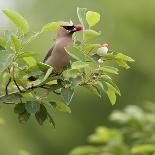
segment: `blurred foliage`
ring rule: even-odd
[[[24,123],[28,121],[31,115],[35,115],[37,121],[41,126],[47,118],[51,124],[55,127],[55,122],[46,107],[48,105],[60,111],[67,112],[71,112],[69,105],[73,97],[75,88],[79,86],[84,87],[101,97],[104,91],[110,99],[112,105],[114,105],[116,101],[116,94],[121,95],[119,89],[108,74],[114,74],[118,75],[118,69],[110,66],[105,66],[106,61],[111,61],[126,69],[130,68],[127,63],[135,61],[130,57],[121,53],[115,52],[116,51],[107,53],[109,51],[107,42],[103,47],[99,44],[94,44],[90,42],[90,40],[102,34],[92,29],[100,20],[100,14],[92,11],[88,11],[84,8],[77,8],[77,14],[81,23],[87,23],[84,28],[81,40],[74,34],[74,44],[70,47],[65,47],[66,52],[73,58],[70,63],[70,67],[68,67],[60,74],[56,73],[53,67],[38,61],[33,57],[38,53],[35,51],[25,51],[24,47],[32,41],[39,37],[42,33],[59,29],[59,27],[66,23],[61,21],[48,23],[42,28],[40,32],[32,32],[30,31],[28,22],[18,13],[10,10],[1,10],[17,27],[17,33],[12,33],[8,31],[4,31],[4,35],[1,39],[0,46],[3,48],[0,52],[1,67],[0,65],[1,83],[1,92],[6,95],[0,96],[0,102],[6,104],[15,104],[14,112],[18,114],[19,122]],[[28,79],[33,76],[38,80],[30,83]],[[11,82],[11,94],[8,89]],[[5,81],[8,77],[8,82]]]
[[[155,108],[154,103],[148,103],[144,106],[146,107],[141,107],[134,105],[129,105],[122,110],[117,110],[113,112],[110,116],[110,120],[115,122],[120,126],[114,128],[103,126],[97,127],[95,133],[91,134],[88,138],[88,142],[91,144],[87,146],[81,146],[74,149],[68,154],[71,155],[129,155],[133,154],[146,155],[150,155],[155,153],[155,132],[154,134],[155,126]],[[149,108],[152,107],[153,109]]]

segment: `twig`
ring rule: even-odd
[[[46,84],[42,85],[38,85],[29,87],[26,89],[20,91],[22,92],[17,91],[13,92],[9,94],[9,93],[6,95],[4,95],[0,96],[0,101],[1,99],[2,98],[8,96],[14,95],[18,95],[24,93],[33,91],[34,89],[41,88],[46,89],[50,91],[54,91],[61,88],[62,86],[59,84],[55,84],[47,85],[49,84]],[[13,104],[13,102],[5,102],[1,101],[0,103],[9,104]]]
[[[11,77],[10,76],[8,83],[6,85],[5,90],[5,94],[8,95],[8,87],[11,81]]]
[[[15,79],[13,80],[16,86],[20,93],[22,92],[22,91],[18,85]]]

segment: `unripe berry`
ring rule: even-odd
[[[99,64],[103,64],[103,60],[101,59],[99,59],[98,62]]]
[[[97,50],[97,54],[102,55],[107,54],[109,46],[108,43],[104,43],[102,47],[101,47]]]

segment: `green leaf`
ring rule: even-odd
[[[47,114],[50,124],[52,124],[55,129],[56,124],[55,126],[55,122],[52,117],[48,112]]]
[[[40,107],[40,103],[37,101],[27,101],[25,104],[25,109],[26,109],[28,113],[33,114],[34,114],[39,111]]]
[[[64,24],[66,22],[60,21],[56,22],[53,22],[49,23],[44,26],[43,27],[41,31],[42,32],[46,32],[54,30],[57,30],[60,26]]]
[[[96,130],[96,132],[90,135],[88,139],[89,142],[91,143],[100,144],[104,144],[110,142],[116,143],[116,141],[118,146],[118,142],[122,142],[122,137],[121,133],[117,130],[116,129],[112,129],[102,126],[101,127],[97,127]]]
[[[22,96],[21,94],[11,94],[9,95],[1,96],[0,98],[0,102],[11,102],[9,101],[17,103],[21,100]]]
[[[86,14],[86,19],[90,27],[96,25],[100,20],[100,14],[96,12],[88,11]]]
[[[71,101],[74,94],[74,89],[68,88],[62,88],[61,90],[61,94],[66,104],[67,104],[68,106]]]
[[[119,54],[115,55],[115,59],[117,59],[125,61],[134,62],[134,60],[130,57],[124,54],[121,53],[117,53]]]
[[[51,74],[53,70],[53,68],[51,66],[47,71],[42,81],[43,82],[47,80],[47,79]]]
[[[73,62],[72,65],[72,69],[79,69],[84,68],[89,66],[90,65],[84,62],[78,61],[75,62]]]
[[[96,54],[96,49],[97,49],[102,46],[99,44],[87,44],[84,46],[84,50],[90,53],[91,53],[94,49]]]
[[[83,85],[83,87],[87,89],[92,93],[100,97],[101,97],[100,93],[96,87],[92,85]]]
[[[65,70],[63,73],[64,78],[66,79],[75,78],[81,75],[80,74],[80,73],[78,69],[67,69],[69,70]]]
[[[131,150],[132,153],[135,154],[141,154],[150,153],[154,153],[155,151],[155,145],[151,144],[144,144],[142,145],[134,146]]]
[[[63,103],[64,102],[57,101],[56,104],[56,109],[59,111],[64,112],[71,113],[71,111],[70,107]]]
[[[121,93],[118,87],[117,86],[108,75],[102,75],[101,80],[101,82],[105,82],[111,85],[112,87],[113,85],[113,89],[114,88],[116,93],[119,95],[121,95]]]
[[[97,32],[93,30],[84,30],[83,32],[83,36],[84,40],[89,40],[99,36],[101,33],[99,32]]]
[[[23,103],[19,103],[15,105],[14,110],[15,113],[21,114],[25,112],[25,104]]]
[[[112,105],[115,105],[116,101],[116,97],[115,90],[111,85],[107,83],[108,88],[107,93],[109,99]]]
[[[35,115],[37,122],[41,125],[43,125],[44,122],[47,118],[47,111],[44,105],[42,104],[40,104],[40,109]]]
[[[0,52],[0,63],[1,61],[0,66],[0,73],[1,73],[6,69],[7,69],[12,62],[14,57],[14,53],[8,52],[10,51],[2,50]]]
[[[78,147],[72,150],[69,154],[70,155],[93,155],[98,152],[98,148],[93,146],[81,146],[79,147]]]
[[[27,32],[26,35],[25,33],[22,39],[22,44],[24,45],[28,44],[32,41],[35,40],[40,33],[31,32]]]
[[[129,69],[130,67],[126,62],[126,61],[119,59],[117,59],[115,60],[118,65],[126,69]]]
[[[35,56],[39,55],[39,52],[35,51],[26,51],[18,55],[18,58],[29,57]]]
[[[85,22],[86,17],[86,13],[87,9],[85,8],[77,8],[77,12],[78,18],[81,24],[85,26],[86,26],[86,20]]]
[[[20,123],[26,123],[30,117],[30,114],[26,111],[24,112],[20,114],[19,114],[18,118]]]
[[[107,66],[102,66],[104,67],[100,67],[96,70],[102,71],[104,73],[110,73],[118,75],[118,69],[113,67]]]
[[[85,54],[83,53],[84,52],[79,49],[75,47],[66,47],[65,49],[68,54],[75,59],[81,61],[85,61]]]
[[[26,20],[18,13],[13,11],[7,10],[2,10],[3,13],[17,26],[24,34],[28,32],[29,30],[29,26]]]
[[[48,72],[46,71],[52,67],[44,63],[40,62],[36,64],[38,65],[38,66],[41,71],[46,72]]]
[[[28,56],[30,57],[23,57],[23,60],[30,66],[28,67],[33,67],[37,65],[37,64],[36,60],[32,57]]]
[[[21,49],[21,44],[20,40],[16,37],[18,36],[12,35],[11,36],[11,42],[13,49],[17,52],[19,52]]]
[[[7,44],[6,40],[4,38],[0,38],[0,46],[4,48],[6,48],[6,44]]]

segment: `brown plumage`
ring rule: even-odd
[[[57,38],[54,44],[54,45],[49,51],[46,56],[44,60],[44,63],[49,65],[53,67],[57,73],[61,73],[62,72],[64,67],[68,65],[69,65],[70,60],[70,56],[68,54],[65,50],[64,47],[72,45],[73,41],[72,40],[72,36],[74,32],[82,30],[84,28],[80,25],[75,26],[73,25],[63,25],[62,27],[61,25],[58,31]]]
[[[70,25],[66,24],[68,25],[59,26],[61,27],[59,28],[56,40],[53,46],[48,52],[43,62],[48,65],[52,66],[57,74],[58,74],[62,73],[63,69],[68,65],[69,65],[70,61],[70,57],[68,53],[66,52],[64,48],[67,46],[68,46],[72,45],[73,41],[72,40],[72,36],[74,32],[83,30],[83,26],[82,25],[78,25],[74,26],[75,25]],[[33,76],[32,76],[27,79],[30,81],[35,81],[37,78]]]

